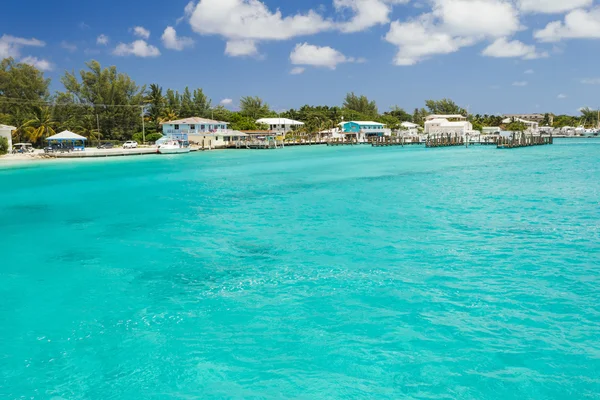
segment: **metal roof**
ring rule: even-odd
[[[189,118],[180,119],[178,120],[161,122],[160,124],[162,125],[169,124],[183,124],[224,124],[228,125],[230,123],[226,122],[220,121],[203,118],[197,117],[191,117]]]
[[[47,138],[46,141],[53,140],[87,140],[87,138],[69,131],[64,131],[60,133],[59,133]]]
[[[304,123],[302,122],[286,118],[263,118],[258,120],[255,122],[260,124],[275,125],[282,124],[287,125],[304,125]]]

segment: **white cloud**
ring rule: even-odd
[[[512,83],[512,86],[521,87],[529,85],[527,81],[517,81]]]
[[[147,40],[150,36],[150,31],[145,28],[141,26],[137,26],[133,28],[133,31],[134,35],[142,38]]]
[[[9,35],[4,34],[0,38],[0,59],[11,57],[16,58],[20,57],[21,52],[20,52],[22,48],[27,46],[38,47],[45,47],[45,42],[39,40],[34,38],[29,39],[16,37]]]
[[[107,45],[109,42],[109,38],[107,35],[103,34],[102,34],[97,37],[96,42],[99,45]]]
[[[64,41],[62,41],[61,44],[60,44],[63,49],[65,49],[70,52],[74,52],[77,50],[77,46],[74,44]]]
[[[511,2],[504,0],[435,0],[435,4],[433,10],[433,15],[441,21],[444,31],[453,35],[468,36],[478,36],[495,37],[508,36],[516,32],[521,28],[517,11]]]
[[[582,79],[581,82],[582,84],[595,85],[600,85],[600,78],[584,78],[586,79]]]
[[[559,99],[563,99],[567,98],[567,95],[563,94],[560,94],[556,97]]]
[[[114,49],[113,54],[119,56],[124,56],[133,55],[139,57],[156,57],[160,55],[159,49],[154,46],[150,45],[143,40],[137,40],[129,44],[121,43]]]
[[[258,52],[255,40],[234,40],[232,41],[228,41],[226,44],[225,54],[232,56],[251,56],[258,55]]]
[[[545,57],[549,57],[547,52],[538,53],[534,45],[527,45],[517,40],[509,41],[503,37],[497,39],[491,44],[483,50],[482,55],[491,57],[504,58],[509,58],[516,57],[526,59],[533,59]]]
[[[593,39],[600,38],[600,6],[589,11],[580,9],[572,11],[565,16],[564,21],[554,21],[547,24],[545,28],[534,33],[534,37],[538,40],[544,42],[557,42],[563,39],[571,39],[576,38],[583,39],[588,38]]]
[[[299,75],[305,72],[305,68],[303,67],[294,67],[290,72],[291,75]]]
[[[529,70],[525,70],[524,73],[525,74],[534,74],[534,70],[532,69],[527,69]]]
[[[28,64],[42,71],[50,71],[53,69],[53,65],[47,60],[31,56],[29,56],[20,60],[21,63]]]
[[[454,37],[447,33],[439,31],[430,23],[429,18],[426,16],[418,20],[402,23],[398,21],[392,22],[390,29],[385,38],[386,41],[397,46],[398,51],[394,60],[395,65],[404,66],[413,65],[428,58],[433,55],[438,54],[449,54],[457,51],[462,47],[472,45],[474,40],[467,38]]]
[[[321,47],[306,43],[301,44],[297,44],[295,48],[290,55],[290,60],[293,65],[308,65],[318,67],[324,67],[332,69],[336,68],[338,64],[351,62],[355,62],[355,58],[348,57],[336,50],[328,46]]]
[[[338,12],[342,12],[349,9],[353,15],[348,21],[339,23],[337,28],[341,31],[346,33],[359,32],[377,25],[387,24],[389,21],[389,16],[392,10],[393,5],[398,4],[406,4],[410,0],[333,0],[333,5]]]
[[[176,50],[180,51],[187,47],[190,47],[194,45],[194,40],[188,37],[178,37],[176,31],[172,26],[168,26],[165,30],[162,36],[162,41],[164,46],[168,49]]]
[[[233,102],[233,100],[229,98],[224,98],[226,99],[221,100],[220,104],[227,106],[227,105],[231,105]]]
[[[576,9],[590,6],[593,2],[593,0],[519,0],[519,9],[524,12],[535,13],[544,13],[548,14],[557,13],[562,13]]]
[[[432,12],[421,15],[415,19],[403,22],[393,21],[384,40],[399,47],[394,61],[395,65],[412,65],[438,54],[448,54],[487,39],[494,39],[511,35],[522,29],[519,20],[517,11],[509,0],[433,0]]]

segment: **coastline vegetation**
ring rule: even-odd
[[[423,125],[426,116],[430,114],[466,114],[477,131],[486,126],[502,126],[502,117],[495,115],[472,115],[450,99],[426,100],[424,108],[415,108],[412,114],[397,106],[391,107],[388,111],[380,112],[375,102],[362,95],[351,93],[347,94],[341,106],[308,105],[278,113],[259,97],[251,96],[242,97],[235,112],[222,105],[213,105],[212,101],[201,88],[191,89],[187,87],[181,92],[169,88],[165,90],[159,84],[139,85],[125,73],[119,72],[115,66],[103,67],[96,61],[92,60],[79,72],[66,72],[60,79],[64,90],[50,93],[50,81],[41,70],[8,57],[0,62],[0,123],[17,127],[13,135],[14,142],[29,142],[37,146],[43,145],[45,138],[66,129],[82,135],[93,141],[102,140],[126,141],[131,140],[151,142],[160,138],[160,122],[196,116],[228,122],[233,130],[253,130],[266,128],[256,124],[256,119],[272,117],[290,118],[306,123],[296,134],[311,136],[320,131],[333,128],[343,120],[371,120],[385,124],[392,129],[398,129],[403,121]],[[585,125],[598,126],[597,110],[581,109],[582,116],[559,115],[554,117],[553,127]],[[546,113],[545,124],[550,123],[550,115]],[[146,137],[141,136],[144,128]]]

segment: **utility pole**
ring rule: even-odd
[[[143,143],[145,143],[145,129],[144,112],[144,105],[140,106],[141,110],[141,115],[143,131]]]
[[[100,146],[100,133],[99,118],[98,113],[96,113],[97,125],[98,142],[98,146]]]

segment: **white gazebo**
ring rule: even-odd
[[[68,146],[70,144],[73,150],[81,150],[81,151],[85,150],[85,142],[87,139],[85,137],[69,131],[64,131],[49,137],[46,139],[49,143],[53,142],[57,142],[62,146],[64,146],[65,142]]]

